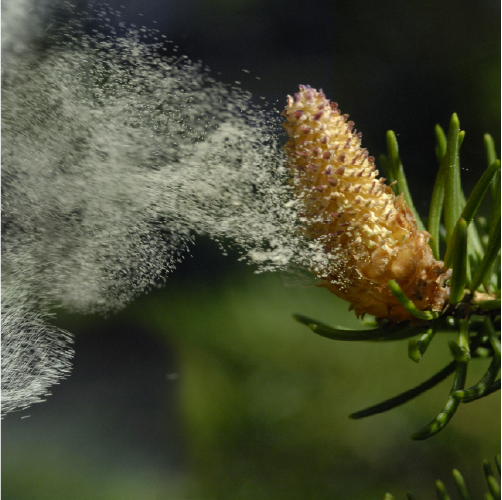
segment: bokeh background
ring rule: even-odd
[[[223,254],[215,243],[200,237],[191,252],[161,288],[141,297],[122,312],[108,317],[70,315],[58,310],[56,323],[76,335],[73,375],[54,387],[46,402],[7,416],[2,424],[2,497],[8,500],[315,499],[379,499],[389,490],[399,499],[411,490],[420,498],[434,498],[434,480],[439,478],[452,488],[451,469],[460,468],[478,499],[485,490],[481,461],[500,452],[500,401],[498,395],[461,407],[445,431],[425,442],[412,442],[408,436],[430,420],[443,407],[451,380],[397,410],[360,421],[348,420],[347,414],[399,393],[429,377],[450,361],[445,338],[437,338],[419,366],[407,359],[407,341],[387,344],[336,343],[316,336],[290,317],[295,311],[334,324],[357,328],[357,320],[337,298],[293,275],[255,274],[253,268],[238,261],[238,252]],[[372,156],[385,152],[385,130],[395,130],[417,210],[426,215],[435,174],[434,124],[447,125],[451,112],[457,112],[467,136],[462,147],[462,173],[467,192],[484,169],[483,132],[491,132],[500,152],[500,1],[402,1],[192,0],[122,0],[108,4],[124,6],[126,21],[159,29],[183,53],[210,66],[216,78],[251,91],[257,103],[267,102],[279,110],[300,83],[323,89],[355,121]],[[475,383],[486,368],[484,361],[472,362],[468,383]]]

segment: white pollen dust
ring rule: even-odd
[[[298,218],[281,147],[283,140],[278,114],[258,108],[246,91],[216,81],[205,67],[182,56],[165,56],[163,41],[149,44],[141,40],[160,35],[143,27],[118,30],[113,23],[122,12],[102,7],[75,19],[66,3],[59,6],[67,14],[64,22],[45,19],[43,12],[51,2],[8,0],[2,2],[3,41],[2,104],[2,292],[2,415],[40,401],[51,386],[71,371],[71,335],[51,325],[49,312],[56,305],[71,311],[90,313],[118,310],[141,292],[158,283],[173,269],[197,234],[209,235],[223,246],[234,245],[258,271],[283,270],[297,266],[308,268],[327,257],[321,250],[308,245],[297,230]],[[89,35],[83,29],[90,20],[102,28]]]

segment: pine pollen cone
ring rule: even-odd
[[[375,168],[374,160],[361,145],[361,134],[353,130],[354,124],[338,111],[336,103],[331,103],[322,92],[300,84],[300,91],[292,97],[288,95],[286,108],[281,115],[287,119],[283,126],[290,137],[285,147],[288,166],[291,172],[293,189],[298,203],[298,214],[303,233],[312,243],[313,247],[322,249],[325,259],[318,259],[310,269],[319,278],[321,286],[350,303],[358,317],[366,314],[395,322],[407,320],[416,321],[397,301],[388,286],[389,280],[395,280],[419,310],[442,311],[449,296],[449,289],[445,284],[451,275],[451,270],[445,269],[442,261],[436,261],[428,244],[429,233],[417,229],[416,221],[402,195],[396,196]]]

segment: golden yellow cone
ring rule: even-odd
[[[394,297],[388,286],[388,281],[394,279],[419,310],[442,311],[450,290],[445,284],[452,271],[444,269],[443,261],[436,261],[428,244],[429,233],[417,230],[416,221],[401,195],[396,197],[375,168],[374,160],[361,145],[361,134],[353,130],[354,122],[347,121],[348,115],[341,115],[336,103],[330,103],[321,91],[300,85],[300,92],[287,98],[287,105],[282,115],[288,120],[283,125],[290,137],[285,147],[295,193],[299,204],[299,217],[305,234],[312,242],[313,247],[322,249],[324,257],[313,264],[312,271],[322,281],[320,285],[350,303],[357,315],[370,314],[380,319],[386,318],[392,321],[414,320]]]

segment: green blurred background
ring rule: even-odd
[[[7,500],[294,499],[381,499],[387,490],[402,499],[408,489],[421,498],[434,498],[434,479],[441,478],[452,490],[451,469],[460,468],[477,499],[485,489],[480,460],[500,452],[500,401],[498,395],[461,407],[447,428],[426,442],[411,442],[409,435],[433,418],[445,403],[451,380],[397,410],[360,421],[349,420],[346,415],[401,392],[429,377],[450,361],[446,338],[437,338],[418,366],[407,358],[407,343],[336,343],[316,336],[290,317],[295,311],[334,324],[356,328],[357,321],[345,304],[301,275],[255,274],[253,268],[239,262],[235,250],[224,257],[216,244],[200,236],[191,253],[161,288],[141,297],[119,314],[103,317],[70,315],[58,310],[57,324],[76,335],[73,375],[54,387],[46,402],[6,417],[2,424],[2,497]],[[462,149],[463,177],[468,187],[479,177],[484,165],[482,134],[489,131],[500,145],[500,3],[496,1],[351,1],[215,0],[132,1],[125,3],[128,21],[155,25],[180,47],[178,51],[212,66],[216,77],[228,82],[239,81],[244,88],[282,109],[286,94],[295,92],[299,83],[322,87],[363,132],[363,145],[375,156],[385,151],[385,130],[395,129],[418,210],[426,214],[435,171],[433,126],[438,122],[446,127],[449,115],[456,110],[467,133]],[[486,368],[485,361],[474,361],[467,381],[475,384]]]

